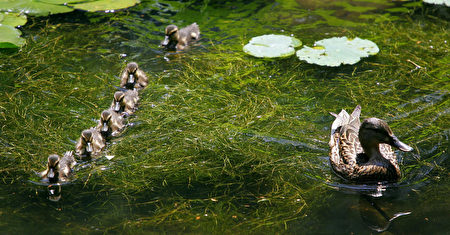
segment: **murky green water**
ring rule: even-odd
[[[0,51],[0,165],[0,232],[6,234],[29,233],[96,233],[109,232],[132,233],[299,233],[369,234],[388,225],[388,219],[401,212],[411,212],[392,221],[387,231],[396,234],[448,234],[450,181],[448,155],[450,125],[448,9],[421,5],[416,2],[362,1],[261,1],[226,1],[146,1],[130,9],[112,14],[75,12],[32,19],[21,29],[28,44],[19,51]],[[386,120],[399,138],[416,149],[410,153],[399,153],[403,177],[400,182],[382,189],[382,197],[367,197],[375,191],[372,186],[350,185],[333,174],[328,163],[328,143],[332,116],[327,113],[352,108],[361,103],[363,118],[374,116]],[[94,126],[102,111],[108,107],[119,81],[118,76],[126,61],[136,61],[149,75],[151,82],[142,92],[139,110],[129,120],[133,125],[108,145],[103,157],[76,165],[76,180],[61,187],[61,199],[56,202],[49,200],[48,186],[40,182],[35,173],[43,170],[48,155],[74,149],[74,143],[83,129]],[[295,57],[279,60],[261,60],[247,56],[240,49],[251,37],[269,33],[292,34],[310,46],[317,40],[334,36],[356,36],[374,41],[381,49],[380,53],[353,66],[327,68],[306,64]],[[169,54],[157,48],[167,24],[187,25],[193,22],[200,24],[202,36],[200,42],[183,53]],[[104,155],[114,155],[113,160],[107,160]]]

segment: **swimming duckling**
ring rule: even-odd
[[[85,129],[81,134],[81,136],[77,143],[76,148],[76,154],[81,157],[89,157],[98,155],[103,149],[105,146],[105,140],[99,131],[95,128]]]
[[[101,118],[97,127],[104,138],[109,138],[112,136],[117,136],[120,132],[125,126],[123,123],[124,120],[122,116],[117,113],[113,110],[111,109],[107,109],[109,110],[104,110],[101,115]]]
[[[198,39],[200,35],[199,25],[198,27],[197,23],[192,23],[194,24],[189,25],[186,27],[179,30],[177,26],[173,25],[168,25],[165,29],[165,37],[164,41],[161,42],[161,46],[165,47],[166,49],[173,50],[182,50],[190,43]]]
[[[121,75],[121,80],[120,87],[128,89],[141,89],[145,88],[148,84],[148,79],[144,72],[140,69],[139,70],[138,64],[134,62],[130,62],[123,71]]]
[[[72,176],[73,175],[72,172],[73,167],[76,165],[76,161],[73,155],[73,151],[66,151],[64,155],[59,161],[59,180],[62,181],[68,181]]]
[[[377,118],[371,118],[365,119],[361,125],[359,119],[362,108],[358,105],[350,116],[344,109],[338,114],[330,113],[337,118],[332,125],[331,138],[329,143],[330,149],[330,163],[334,171],[339,175],[346,179],[361,182],[376,182],[385,181],[394,182],[399,180],[401,176],[401,172],[394,152],[391,148],[391,146],[395,147],[402,151],[412,151],[412,148],[399,140],[394,134],[386,122]]]
[[[127,90],[126,92],[120,91],[115,92],[113,101],[111,105],[111,109],[120,114],[124,113],[125,112],[127,116],[133,114],[137,107],[137,102],[139,101],[138,92],[135,90]]]
[[[46,178],[48,179],[50,183],[55,183],[58,181],[59,175],[59,165],[60,157],[56,154],[52,154],[48,156],[47,169],[40,173],[40,175],[42,178]]]

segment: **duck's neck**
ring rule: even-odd
[[[362,146],[364,151],[369,158],[368,162],[376,163],[389,164],[390,164],[390,161],[383,157],[382,153],[380,152],[380,148],[379,144],[374,144],[376,145],[366,146]]]

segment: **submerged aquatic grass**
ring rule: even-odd
[[[13,199],[2,200],[0,206],[4,220],[0,224],[7,232],[20,230],[6,225],[25,218],[33,218],[32,226],[41,228],[47,223],[40,213],[46,213],[48,219],[71,222],[54,224],[56,229],[71,232],[93,232],[97,230],[109,232],[246,232],[250,233],[334,231],[336,227],[350,224],[343,218],[334,218],[336,208],[343,209],[347,204],[350,216],[358,213],[354,200],[345,201],[345,196],[326,185],[341,180],[331,172],[328,162],[329,129],[333,119],[327,112],[353,108],[361,103],[363,117],[375,116],[387,120],[394,131],[405,143],[412,144],[417,151],[412,154],[400,154],[406,184],[426,181],[435,186],[424,189],[422,194],[431,195],[436,213],[442,212],[438,205],[446,202],[435,190],[448,191],[448,186],[437,184],[448,180],[445,158],[449,129],[448,44],[444,41],[449,22],[435,19],[425,21],[419,16],[404,21],[373,25],[369,28],[335,30],[332,36],[356,36],[373,40],[381,49],[380,53],[353,66],[328,69],[298,61],[295,57],[278,60],[260,60],[244,54],[241,49],[248,39],[242,38],[235,44],[204,43],[179,54],[157,54],[149,59],[130,54],[123,58],[122,37],[112,39],[106,35],[114,25],[49,24],[36,34],[20,53],[0,55],[6,63],[2,64],[0,110],[1,123],[0,176],[3,183],[12,187],[0,187],[1,197],[14,193]],[[28,182],[39,180],[32,171],[42,171],[48,154],[72,150],[82,130],[95,125],[102,110],[108,107],[119,81],[117,77],[125,64],[124,60],[135,60],[150,76],[150,85],[140,93],[141,100],[139,108],[129,122],[135,124],[128,127],[120,137],[113,139],[103,153],[115,156],[110,161],[103,157],[77,166],[73,183],[63,186],[61,202],[53,203],[48,202],[46,189]],[[419,229],[400,224],[401,232],[440,231],[437,225],[445,224],[441,216],[431,224]],[[428,203],[415,205],[413,215],[426,214]],[[419,192],[415,198],[402,197],[404,202],[428,201]],[[358,231],[368,231],[365,225],[359,223],[352,227]],[[18,208],[14,207],[10,200],[29,202]],[[425,168],[435,170],[416,179]],[[58,31],[73,31],[63,37],[58,35]],[[401,202],[389,208],[403,210]],[[56,230],[43,228],[43,232]]]

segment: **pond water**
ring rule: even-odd
[[[113,13],[90,13],[79,11],[42,17],[32,17],[21,29],[27,44],[19,50],[0,50],[0,181],[0,232],[6,234],[29,233],[209,233],[366,234],[381,231],[398,234],[442,234],[450,232],[449,211],[450,176],[448,172],[450,108],[449,93],[449,9],[444,7],[424,5],[420,2],[367,0],[359,1],[270,1],[262,0],[222,1],[163,1],[144,1],[131,8]],[[332,172],[328,162],[328,143],[331,124],[334,119],[328,112],[351,111],[358,103],[362,106],[362,118],[377,117],[386,120],[400,140],[413,147],[415,151],[407,153],[398,152],[403,178],[395,185],[358,185],[347,183]],[[149,87],[140,92],[141,103],[135,115],[127,119],[130,124],[121,136],[110,141],[100,158],[87,162],[79,162],[75,168],[75,180],[57,187],[41,182],[35,173],[44,170],[48,155],[73,150],[81,131],[95,125],[102,111],[107,108],[118,85],[120,72],[128,61],[136,61],[150,77]],[[262,60],[246,55],[241,49],[252,37],[271,33],[295,36],[308,46],[321,39],[337,36],[358,37],[371,40],[380,48],[380,53],[353,65],[330,68],[306,64],[294,56],[283,59]],[[194,22],[200,25],[201,37],[200,41],[182,53],[169,53],[158,47],[167,24],[184,26]]]

